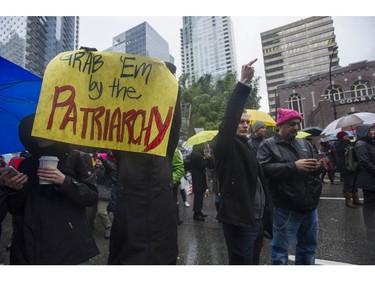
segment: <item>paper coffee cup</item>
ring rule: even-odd
[[[43,156],[39,158],[39,167],[42,167],[57,168],[58,161],[59,161],[58,157],[52,156]],[[39,180],[39,184],[52,184],[52,182],[47,181],[43,180]]]

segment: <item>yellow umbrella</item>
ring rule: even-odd
[[[301,131],[300,130],[297,134],[296,138],[305,138],[309,136],[311,136],[311,134],[306,132]]]
[[[186,141],[185,146],[191,146],[207,142],[211,140],[217,135],[218,131],[219,130],[210,130],[204,131],[206,130],[202,131],[201,131],[191,137]]]
[[[276,126],[276,123],[274,119],[267,113],[263,111],[252,109],[246,109],[246,110],[250,117],[250,123],[251,125],[257,120],[263,121],[264,122],[266,126]]]

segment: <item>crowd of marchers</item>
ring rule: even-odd
[[[259,120],[250,125],[250,117],[244,107],[251,90],[257,59],[242,66],[240,78],[227,102],[227,106],[217,134],[209,143],[194,144],[187,169],[178,147],[181,123],[180,88],[178,92],[165,156],[123,151],[97,149],[91,153],[69,144],[32,136],[35,113],[20,120],[19,137],[27,152],[7,163],[0,157],[1,166],[12,166],[17,170],[14,174],[4,168],[0,175],[0,221],[8,213],[12,215],[13,234],[9,244],[10,258],[9,263],[13,265],[86,265],[100,252],[92,233],[100,222],[105,230],[103,239],[109,239],[108,265],[176,265],[178,256],[178,226],[181,222],[178,212],[177,194],[188,169],[191,174],[194,200],[192,209],[194,220],[204,223],[206,216],[203,211],[204,194],[207,188],[206,171],[211,170],[217,213],[217,219],[220,223],[227,250],[229,265],[259,265],[265,235],[272,239],[270,245],[270,265],[287,265],[290,248],[295,245],[296,265],[314,265],[318,243],[318,214],[317,209],[325,175],[334,183],[334,171],[339,172],[342,180],[346,207],[362,206],[369,247],[375,247],[375,126],[366,124],[357,126],[355,143],[351,142],[346,132],[339,132],[335,145],[321,144],[320,153],[309,140],[296,137],[301,125],[302,117],[296,110],[277,108],[277,128],[270,137],[265,138],[266,126]],[[349,146],[354,146],[357,164],[354,172],[345,166],[345,154]],[[59,159],[56,167],[40,166],[41,156],[53,156]],[[169,70],[175,75],[176,66],[166,63]],[[362,189],[364,197],[363,203],[359,198],[358,188]]]

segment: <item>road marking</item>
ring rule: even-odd
[[[318,265],[352,265],[354,264],[340,262],[332,261],[327,260],[315,259],[315,264]],[[288,256],[289,260],[294,261],[295,261],[295,257],[294,255],[290,255]]]
[[[320,199],[327,200],[345,200],[345,198],[341,197],[320,197]],[[359,199],[363,201],[363,198],[359,197]]]
[[[320,197],[320,199],[327,200],[345,200],[345,198],[343,197]]]

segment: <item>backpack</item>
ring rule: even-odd
[[[348,171],[354,172],[356,171],[358,166],[358,162],[357,158],[355,154],[354,146],[350,146],[346,148],[345,153],[345,165]]]

